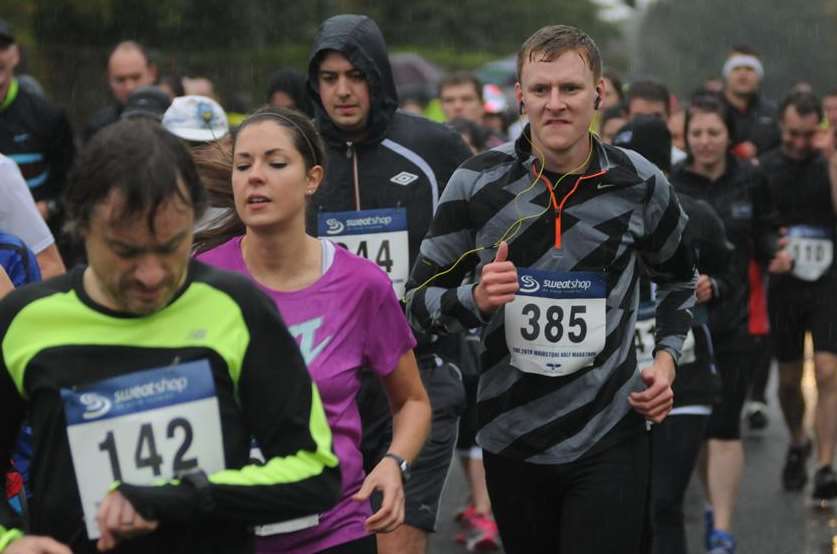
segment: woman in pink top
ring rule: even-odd
[[[232,157],[216,148],[195,155],[212,196],[229,199],[232,210],[221,224],[197,236],[198,258],[209,264],[246,275],[275,300],[281,314],[297,341],[322,397],[341,467],[343,494],[337,505],[326,513],[260,528],[257,544],[258,553],[311,553],[315,552],[376,553],[375,533],[393,531],[404,519],[403,479],[408,476],[408,463],[417,456],[429,431],[431,408],[420,379],[412,349],[416,344],[387,275],[376,265],[325,240],[309,236],[305,230],[305,204],[323,179],[324,154],[321,141],[311,123],[303,115],[287,110],[264,108],[247,119],[240,127],[232,148]],[[374,371],[384,383],[394,415],[394,435],[388,453],[367,477],[363,473],[360,446],[362,431],[356,400],[362,369]],[[372,515],[368,497],[377,489],[383,496],[381,509]]]

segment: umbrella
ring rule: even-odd
[[[435,96],[438,83],[442,76],[441,70],[436,66],[418,54],[409,52],[391,54],[390,61],[395,82],[399,96],[418,94],[426,95],[428,99]]]

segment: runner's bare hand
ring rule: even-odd
[[[504,241],[499,244],[494,261],[483,266],[480,281],[473,291],[474,298],[481,312],[485,314],[491,314],[504,305],[512,301],[519,288],[517,270],[513,263],[508,260],[508,244]]]
[[[97,545],[98,551],[105,551],[113,549],[123,540],[152,532],[156,530],[159,524],[157,521],[150,521],[143,518],[134,508],[128,500],[118,491],[112,491],[105,497],[100,506],[97,516],[97,521],[101,535]]]
[[[672,409],[674,396],[671,386],[675,376],[675,368],[673,358],[666,352],[662,351],[657,353],[653,364],[641,370],[641,377],[647,388],[643,391],[631,393],[628,400],[630,405],[639,413],[647,419],[656,423],[661,423]]]

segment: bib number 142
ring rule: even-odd
[[[178,475],[198,468],[198,462],[197,458],[189,456],[188,452],[192,444],[194,433],[191,423],[183,417],[177,417],[168,422],[165,433],[165,440],[175,442],[177,446],[171,461],[171,467],[167,474]],[[161,476],[163,467],[168,461],[164,459],[157,447],[157,441],[152,423],[141,423],[133,455],[134,469],[139,470],[150,468],[155,478]],[[113,431],[108,431],[103,441],[98,444],[99,450],[107,454],[114,480],[123,481],[123,474],[120,457]]]

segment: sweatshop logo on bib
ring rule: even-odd
[[[395,209],[384,209],[380,210],[370,210],[346,212],[337,212],[320,215],[318,225],[319,236],[328,236],[376,233],[398,230],[406,228],[406,217],[403,210]]]
[[[560,277],[555,277],[557,273],[530,269],[526,269],[519,272],[519,286],[518,294],[554,298],[600,298],[606,296],[606,285],[601,274],[584,272],[560,273]]]
[[[76,421],[91,421],[104,418],[118,417],[125,414],[169,404],[173,401],[179,402],[186,401],[186,396],[199,398],[214,394],[210,381],[209,389],[202,383],[197,387],[191,385],[193,375],[199,375],[203,381],[208,365],[204,360],[180,365],[177,372],[166,368],[129,374],[107,380],[94,386],[78,388],[76,394],[61,395],[68,401],[68,419]]]
[[[115,390],[111,398],[92,392],[82,394],[78,400],[87,408],[82,415],[83,420],[92,420],[108,414],[113,407],[131,409],[137,404],[142,404],[147,401],[156,403],[169,399],[173,396],[181,393],[188,388],[189,380],[185,377],[165,378],[150,382],[135,385]]]
[[[83,419],[88,420],[95,419],[108,413],[112,406],[112,402],[107,398],[98,394],[90,392],[81,395],[79,400],[85,407],[85,411],[82,415]]]

